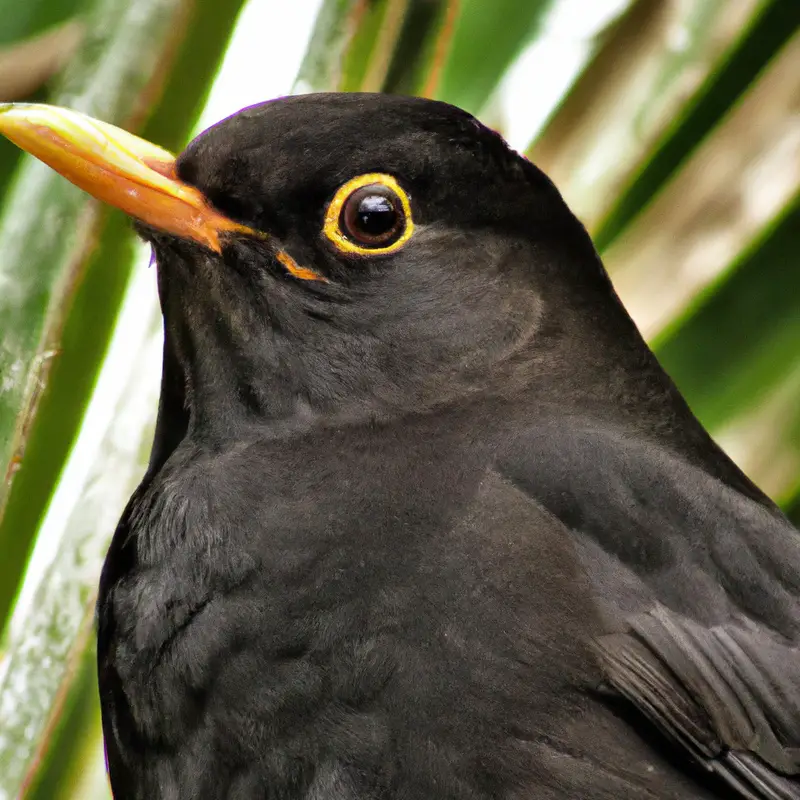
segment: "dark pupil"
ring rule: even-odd
[[[356,214],[356,226],[358,231],[370,237],[380,237],[393,229],[397,221],[397,212],[392,202],[387,197],[376,194],[363,197],[359,202]]]

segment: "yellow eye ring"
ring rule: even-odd
[[[355,177],[348,181],[339,188],[328,206],[325,216],[323,232],[336,247],[345,253],[370,256],[394,252],[402,247],[412,235],[414,230],[409,197],[393,176],[381,173],[369,173]],[[348,211],[348,201],[359,196],[359,190],[365,189],[375,187],[375,193],[361,192],[364,200],[385,200],[384,206],[377,209],[385,215],[392,208],[399,216],[397,229],[387,229],[386,233],[391,234],[384,246],[377,236],[370,241],[357,241],[353,231],[346,232],[342,228],[344,218]]]

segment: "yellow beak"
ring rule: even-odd
[[[68,109],[39,104],[0,104],[0,132],[17,145],[46,163],[73,183],[95,197],[160,230],[198,242],[217,252],[221,251],[220,236],[228,231],[264,237],[258,233],[235,222],[211,207],[200,191],[176,178],[175,157],[167,151],[121,129]]]

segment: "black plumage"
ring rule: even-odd
[[[643,341],[616,295],[585,231],[543,174],[465,112],[426,100],[371,95],[312,95],[253,106],[204,133],[177,159],[177,177],[200,190],[216,209],[267,238],[231,232],[219,252],[142,225],[155,250],[165,330],[162,394],[150,468],[122,517],[104,567],[98,604],[100,685],[108,762],[115,797],[133,800],[211,798],[289,800],[607,800],[711,798],[800,799],[800,539],[796,530],[710,439]],[[391,175],[408,195],[415,230],[392,252],[349,253],[323,234],[327,209],[340,187],[358,175]]]

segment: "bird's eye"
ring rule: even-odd
[[[355,242],[366,247],[381,247],[391,243],[402,232],[403,222],[403,211],[399,198],[390,188],[380,184],[370,184],[351,193],[345,202],[340,215],[340,227],[346,236]]]
[[[339,188],[327,209],[324,228],[325,235],[342,251],[364,255],[371,255],[392,252],[402,246],[412,234],[413,228],[409,198],[392,176],[378,173],[370,173],[352,179]]]

